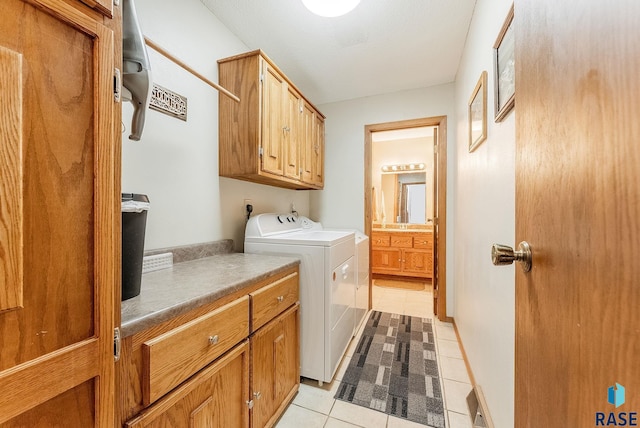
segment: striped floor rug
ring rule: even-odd
[[[438,373],[433,327],[431,319],[372,311],[335,396],[337,399],[373,409],[401,418],[432,427],[445,428],[445,421],[441,385]]]

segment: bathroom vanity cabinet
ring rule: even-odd
[[[371,238],[372,252],[372,273],[377,274],[392,275],[408,277],[433,278],[433,231],[404,229],[402,230],[373,230]]]

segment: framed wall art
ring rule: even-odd
[[[483,71],[473,91],[468,104],[468,110],[469,152],[475,150],[487,137],[487,72]]]
[[[506,18],[493,48],[494,56],[494,92],[495,122],[501,122],[513,108],[515,104],[515,69],[514,46],[514,34],[513,27],[514,7],[512,5]]]

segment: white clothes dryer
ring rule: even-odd
[[[297,255],[300,259],[300,300],[301,328],[300,334],[301,376],[317,380],[320,384],[331,381],[352,337],[355,323],[355,271],[355,236],[353,231],[324,230],[321,224],[304,217],[290,214],[260,214],[249,219],[245,229],[244,251],[248,253],[259,253],[279,255]]]

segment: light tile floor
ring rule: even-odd
[[[341,401],[333,398],[359,339],[360,330],[349,347],[333,381],[319,388],[317,380],[303,379],[298,393],[277,424],[277,428],[309,428],[313,427],[336,428],[424,428],[425,426]],[[466,397],[472,388],[452,324],[434,321],[438,360],[444,395],[444,404],[446,416],[447,428],[472,428],[466,404]],[[373,286],[373,309],[381,311],[416,316],[433,318],[433,304],[431,291],[415,291],[396,288]]]

